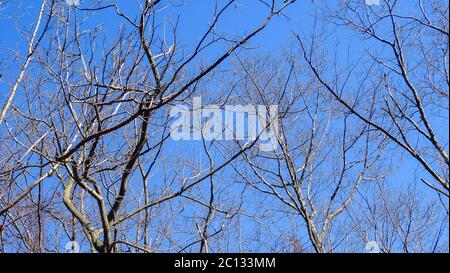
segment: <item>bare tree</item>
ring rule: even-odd
[[[101,252],[116,252],[123,247],[131,247],[138,251],[156,251],[149,246],[148,231],[150,210],[187,193],[202,182],[212,178],[214,174],[243,153],[244,149],[207,171],[200,170],[190,175],[177,173],[176,168],[170,168],[175,175],[168,174],[167,179],[174,179],[162,188],[155,184],[149,189],[149,174],[157,161],[169,134],[167,108],[172,103],[193,93],[201,80],[216,69],[232,54],[260,32],[292,2],[270,1],[266,15],[255,28],[240,37],[218,33],[216,28],[226,14],[238,2],[234,0],[216,4],[211,23],[192,48],[184,50],[177,38],[178,22],[171,17],[165,17],[167,23],[162,29],[156,21],[164,18],[161,11],[172,6],[170,2],[145,0],[136,3],[140,13],[136,15],[125,14],[117,4],[87,3],[69,6],[63,1],[51,6],[46,28],[50,26],[55,30],[46,38],[43,33],[37,41],[45,39],[46,46],[39,49],[34,41],[41,18],[36,25],[27,59],[4,110],[6,112],[20,84],[39,91],[27,98],[25,109],[15,108],[6,127],[11,139],[5,139],[4,144],[12,148],[7,161],[15,163],[2,165],[2,180],[7,181],[0,214],[5,220],[6,232],[13,232],[12,227],[29,212],[34,218],[34,211],[16,211],[27,202],[37,203],[40,227],[42,226],[42,213],[53,216],[64,225],[70,240],[87,240],[93,250]],[[123,24],[115,40],[103,44],[101,27],[87,28],[83,25],[93,13],[113,11]],[[28,250],[35,251],[43,250],[42,228],[35,235],[23,224],[17,234],[26,234],[23,240]],[[43,190],[62,198],[65,210],[59,206],[55,210],[43,211]],[[36,66],[32,82],[22,83],[32,54],[35,58]],[[206,250],[210,214],[202,231],[202,251]],[[146,215],[137,229],[128,229],[127,221]],[[139,183],[145,194],[144,201],[134,193],[131,184]],[[217,52],[210,63],[203,62],[204,53],[213,50]],[[37,136],[33,138],[25,129],[35,129]],[[143,238],[130,239],[131,233]],[[139,172],[142,178],[130,179]],[[34,248],[35,241],[39,241],[40,249]],[[27,139],[26,143],[20,140],[24,135]],[[41,15],[47,2],[43,2]],[[212,200],[207,207],[212,210]],[[32,176],[35,181],[27,183]]]
[[[337,108],[325,108],[321,106],[330,103],[329,98],[321,94],[320,85],[312,78],[303,83],[299,78],[305,72],[295,62],[295,58],[288,58],[287,65],[283,65],[282,61],[272,60],[267,55],[254,61],[244,61],[237,57],[243,75],[239,77],[242,87],[238,97],[254,105],[260,103],[266,107],[273,105],[283,106],[278,113],[280,129],[276,142],[274,152],[263,152],[256,149],[244,153],[244,165],[238,165],[234,168],[242,180],[261,193],[271,196],[281,204],[279,210],[298,216],[298,221],[305,221],[305,230],[309,236],[309,243],[315,252],[329,252],[335,249],[337,242],[330,233],[338,217],[350,204],[361,183],[377,180],[383,176],[370,172],[376,167],[386,144],[385,138],[381,137],[369,126],[354,126],[355,121],[345,109]]]
[[[409,2],[385,1],[379,6],[366,6],[363,1],[341,1],[325,13],[305,18],[313,24],[292,25],[294,0],[205,1],[205,13],[192,20],[192,3],[188,1],[137,0],[119,4],[114,1],[80,1],[47,0],[31,4],[34,18],[14,17],[14,21],[23,22],[18,32],[26,38],[17,48],[0,47],[0,83],[7,88],[0,98],[4,102],[0,116],[0,252],[51,252],[74,251],[79,243],[82,252],[118,253],[122,252],[362,252],[368,242],[375,241],[383,252],[448,252],[448,86],[448,4],[437,0]],[[254,48],[267,45],[254,38],[278,30],[271,27],[274,20],[296,33],[288,45],[264,55]],[[200,122],[193,117],[179,129],[173,124],[181,117],[172,115],[173,109],[201,110]],[[233,31],[224,25],[255,10],[259,13]],[[215,121],[214,110],[237,121],[243,128],[228,128],[227,119]],[[181,129],[186,129],[194,140],[176,141],[174,136]],[[0,1],[0,14],[6,13],[17,3],[13,1]],[[221,128],[219,134],[232,138],[223,140],[207,133],[211,126]],[[10,53],[25,50],[25,55]],[[198,106],[198,96],[205,105]],[[106,25],[100,20],[111,18]],[[330,5],[316,2],[308,5]]]
[[[317,53],[313,47],[308,49],[304,40],[297,36],[304,58],[319,81],[326,90],[353,115],[386,135],[393,143],[406,152],[419,163],[428,174],[420,180],[438,193],[448,197],[449,185],[448,169],[449,165],[448,151],[448,127],[440,127],[448,121],[449,72],[448,61],[448,6],[442,1],[417,1],[409,4],[419,7],[407,9],[409,11],[418,10],[417,14],[403,14],[399,7],[400,1],[383,1],[382,7],[369,7],[360,1],[347,1],[340,11],[332,13],[332,20],[340,27],[346,27],[375,43],[380,45],[376,48],[365,48],[356,64],[350,64],[347,73],[339,77],[341,68],[336,67],[334,75],[341,79],[333,80],[325,74],[324,69],[332,69],[321,60],[320,68],[314,61]],[[356,78],[361,70],[365,75],[360,79]],[[355,92],[346,91],[355,86]],[[366,61],[371,66],[365,66]]]

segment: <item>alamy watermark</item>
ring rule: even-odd
[[[366,253],[381,253],[381,249],[377,242],[375,241],[370,241],[366,243],[365,249]]]
[[[78,6],[80,4],[80,0],[66,0],[66,4],[70,6]]]
[[[376,5],[380,5],[380,3],[381,5],[380,0],[365,0],[365,4],[369,6]]]
[[[192,108],[185,105],[176,105],[171,107],[169,116],[174,119],[171,125],[171,138],[176,141],[189,140],[220,140],[259,141],[258,147],[262,151],[273,151],[277,149],[278,145],[279,122],[278,117],[279,109],[278,105],[226,105],[222,107],[218,105],[202,105],[202,101],[201,97],[193,97]]]
[[[70,241],[66,243],[65,248],[65,252],[68,253],[79,253],[80,251],[80,246],[78,242],[76,241]]]

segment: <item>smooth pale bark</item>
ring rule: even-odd
[[[22,81],[28,66],[32,58],[39,43],[40,38],[35,46],[34,44],[42,19],[43,14],[47,0],[44,0],[41,5],[38,17],[35,28],[31,37],[28,47],[27,55],[25,61],[15,82],[11,90],[7,100],[1,111],[0,116],[0,125],[4,120],[14,98],[18,88]]]

